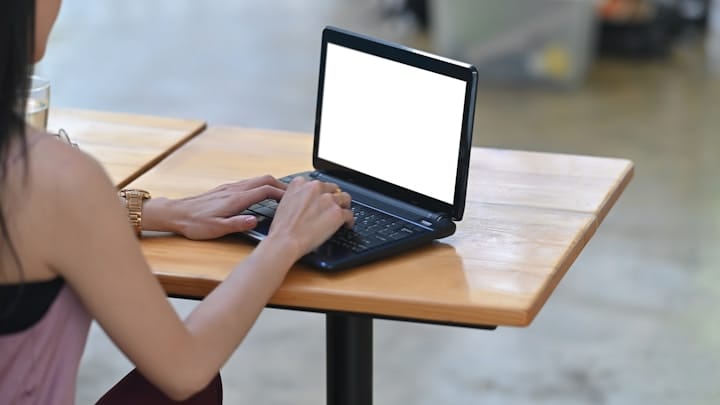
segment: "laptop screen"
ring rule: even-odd
[[[450,204],[454,199],[460,137],[462,129],[466,85],[464,81],[330,43],[327,48],[320,139],[318,154],[321,158]]]
[[[324,38],[316,128],[315,156],[325,163],[357,172],[445,204],[461,217],[464,204],[467,169],[467,165],[471,140],[475,84],[471,66],[448,60],[397,45],[326,28],[328,39]]]

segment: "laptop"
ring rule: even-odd
[[[453,234],[464,212],[475,106],[477,73],[474,66],[333,27],[325,27],[322,39],[312,162],[314,171],[295,174],[282,179],[288,182],[297,175],[337,184],[351,195],[355,222],[353,229],[343,227],[325,243],[301,259],[303,263],[324,271],[342,270],[403,252]],[[277,202],[266,200],[250,207],[243,213],[258,216],[258,226],[245,234],[258,241],[267,236]]]

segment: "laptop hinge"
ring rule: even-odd
[[[448,220],[448,217],[443,213],[432,213],[432,212],[427,214],[424,218],[420,220],[420,223],[426,226],[431,226],[435,224],[441,223],[444,221]]]

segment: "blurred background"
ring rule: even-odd
[[[629,158],[637,164],[634,180],[530,327],[488,331],[387,321],[375,321],[375,404],[718,404],[720,398],[720,202],[720,5],[710,0],[384,0],[279,0],[271,1],[231,0],[126,0],[119,2],[65,0],[46,57],[35,70],[52,81],[52,105],[208,120],[209,125],[230,125],[312,132],[321,28],[331,24],[477,64],[481,77],[473,143],[482,146]],[[227,404],[319,404],[325,401],[324,319],[322,315],[266,309],[251,333],[223,370]],[[131,367],[98,327],[94,325],[80,372],[77,404],[92,403]],[[188,314],[195,302],[172,300],[179,313]]]

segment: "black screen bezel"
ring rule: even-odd
[[[322,39],[313,150],[313,167],[317,170],[341,179],[384,194],[431,211],[443,213],[455,220],[461,220],[464,212],[472,137],[477,81],[477,71],[474,66],[453,61],[396,44],[372,38],[337,28],[328,26],[323,30]],[[371,176],[365,175],[354,170],[318,157],[327,48],[328,42],[344,47],[465,81],[466,87],[463,116],[462,132],[460,137],[456,180],[453,204],[447,203]]]

